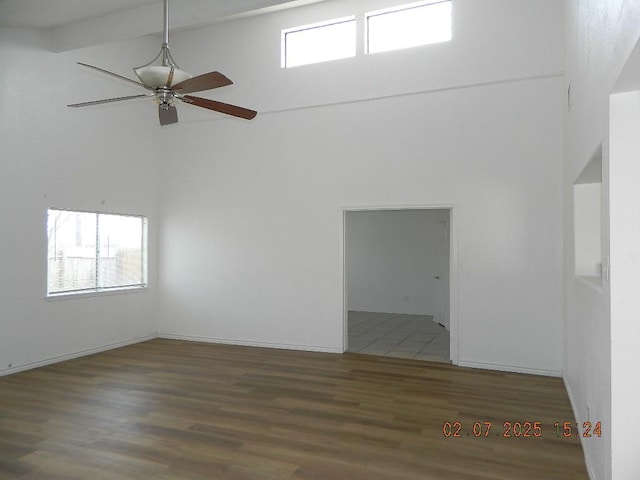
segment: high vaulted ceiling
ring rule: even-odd
[[[107,1],[99,0],[0,0],[0,26],[5,27],[36,28],[54,28],[68,24],[147,5],[159,3],[157,0],[111,0]]]
[[[0,0],[0,27],[48,29],[52,31],[56,50],[65,50],[117,40],[130,37],[157,33],[162,30],[163,0]],[[323,0],[173,0],[170,3],[170,25],[172,29],[193,27],[222,21],[243,16],[252,15],[319,2]]]

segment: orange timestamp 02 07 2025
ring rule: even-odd
[[[543,422],[526,420],[524,421],[506,421],[502,422],[501,428],[493,428],[494,421],[481,421],[469,422],[470,428],[465,428],[463,421],[444,421],[442,429],[443,436],[447,438],[457,438],[466,437],[485,438],[492,435],[503,438],[541,438],[543,435]],[[599,439],[602,435],[602,423],[599,421],[594,423],[590,422],[584,422],[581,429],[575,422],[565,421],[557,421],[552,424],[553,428],[553,433],[558,438],[582,437],[587,438],[595,437]]]

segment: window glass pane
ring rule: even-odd
[[[355,17],[347,19],[334,21],[330,23],[301,27],[283,32],[283,67],[290,67],[355,56],[356,50],[356,32]]]
[[[91,292],[107,289],[130,287],[144,287],[146,283],[146,221],[145,217],[70,211],[50,209],[48,213],[47,229],[48,233],[48,294],[53,295],[62,293],[81,292]]]
[[[99,215],[99,224],[98,228],[100,241],[99,260],[98,268],[99,274],[98,285],[103,288],[139,285],[143,284],[143,250],[142,246],[143,232],[143,222],[141,218],[115,215],[104,215]]]
[[[49,210],[48,219],[48,289],[49,293],[61,292],[94,288],[96,281],[96,214],[91,213]]]
[[[449,41],[452,35],[451,22],[451,0],[434,3],[419,3],[408,5],[399,9],[374,12],[367,14],[367,53],[375,53],[406,48],[438,42]]]

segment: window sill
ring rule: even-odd
[[[577,275],[575,278],[590,286],[596,290],[601,293],[603,292],[603,284],[601,276],[583,276]]]
[[[148,292],[148,286],[144,286],[139,286],[116,288],[100,290],[83,291],[75,292],[65,292],[52,294],[48,294],[45,298],[46,301],[57,301],[75,299],[81,299],[95,297],[100,297],[125,294]]]

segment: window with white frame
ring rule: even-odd
[[[451,0],[439,1],[430,0],[413,3],[367,13],[365,17],[366,23],[366,53],[370,54],[447,41],[452,39]]]
[[[49,296],[64,294],[146,287],[147,282],[147,220],[144,216],[122,215],[53,209],[49,209],[47,222],[48,244],[48,270],[47,291]]]
[[[356,24],[354,16],[350,16],[319,23],[282,30],[282,68],[287,68],[356,56]]]

